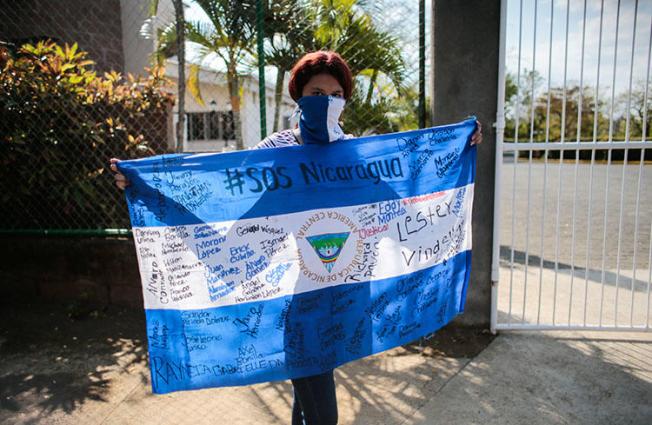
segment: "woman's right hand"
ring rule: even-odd
[[[116,158],[110,158],[110,169],[114,174],[115,184],[119,189],[124,190],[130,183],[128,179],[124,175],[118,171],[116,164],[121,160]]]

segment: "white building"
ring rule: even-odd
[[[195,152],[226,151],[235,149],[235,139],[229,93],[225,74],[203,66],[199,72],[200,92],[205,105],[201,105],[186,89],[185,101],[186,120],[183,151]],[[261,134],[260,116],[259,85],[257,75],[240,77],[241,85],[241,124],[242,136],[245,148],[252,147],[273,131],[273,122],[275,105],[273,80],[266,78],[266,118],[267,134]],[[279,129],[289,128],[289,121],[295,105],[285,86],[282,99],[279,123]],[[178,81],[178,62],[170,58],[166,63],[165,75],[176,85]],[[178,105],[174,105],[174,129],[178,120]],[[171,146],[174,146],[174,135],[172,135]],[[186,76],[190,72],[186,68]]]
[[[186,90],[185,100],[186,120],[184,131],[183,151],[198,152],[234,150],[235,143],[229,94],[225,74],[216,68],[202,67],[199,78],[201,96],[206,104],[202,105]],[[159,0],[156,18],[150,18],[149,2],[140,0],[121,0],[122,45],[125,73],[142,74],[145,68],[151,66],[151,56],[156,48],[156,31],[174,22],[174,9],[170,0]],[[266,78],[266,118],[267,134],[261,134],[260,115],[259,88],[257,70],[252,73],[241,76],[241,132],[245,148],[253,146],[273,131],[275,71]],[[286,78],[279,121],[279,129],[288,128],[289,120],[295,105],[288,92]],[[166,61],[165,75],[177,86],[178,78],[178,63],[175,57]],[[174,117],[168,133],[168,146],[172,149],[176,146],[175,131],[178,114],[178,103],[174,108]],[[187,63],[192,60],[192,50],[188,44],[186,49]],[[191,9],[187,10],[190,15],[187,19],[196,19]],[[190,70],[186,68],[186,79]]]

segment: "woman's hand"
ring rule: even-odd
[[[114,174],[115,184],[119,189],[124,190],[130,183],[128,179],[124,175],[118,171],[116,164],[121,160],[116,158],[110,158],[110,169]]]
[[[477,128],[475,132],[473,134],[471,140],[471,145],[476,145],[482,143],[483,139],[482,131],[482,127],[480,122],[476,120]]]

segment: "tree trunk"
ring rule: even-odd
[[[236,141],[236,150],[244,150],[244,144],[242,134],[240,111],[240,106],[239,83],[237,73],[235,66],[227,68],[227,80],[229,88],[230,100],[233,116],[234,130]]]
[[[283,88],[285,71],[279,66],[277,68],[277,75],[275,89],[275,108],[273,126],[273,132],[279,131],[279,122]]]
[[[178,61],[178,118],[176,130],[176,152],[183,152],[184,142],[185,114],[185,25],[185,20],[182,0],[173,0],[175,12],[177,38],[176,42]]]
[[[378,69],[374,69],[371,77],[367,93],[366,100],[366,104],[370,104],[373,93],[373,89],[377,78],[378,73]]]

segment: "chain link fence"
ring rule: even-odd
[[[355,90],[342,117],[345,131],[357,136],[418,128],[419,120],[419,95],[426,93],[425,80],[419,85],[419,3],[393,0],[365,1],[288,0],[245,2],[209,0],[183,1],[184,55],[180,58],[175,0],[67,0],[60,2],[44,0],[0,1],[0,183],[0,229],[6,232],[43,231],[106,233],[106,229],[125,229],[130,226],[122,193],[114,187],[107,163],[112,156],[125,159],[176,151],[201,152],[250,148],[270,133],[292,126],[294,104],[287,91],[290,68],[305,52],[323,49],[337,50],[348,61],[355,76]],[[183,62],[184,103],[181,124],[179,118],[179,61]],[[420,62],[423,70],[429,72],[428,60]],[[429,21],[429,6],[422,9]]]

